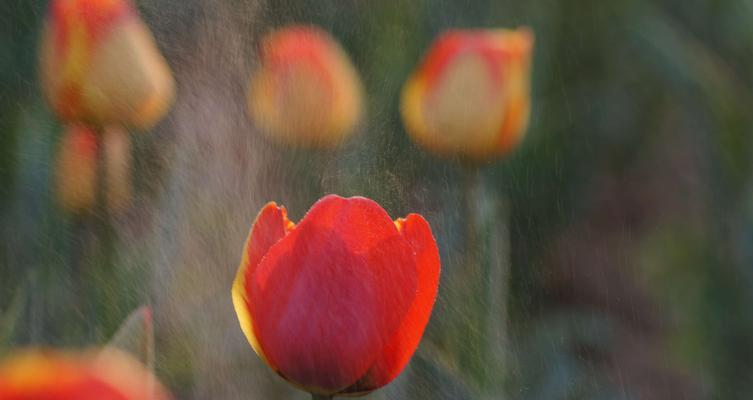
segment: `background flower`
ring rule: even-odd
[[[253,74],[248,94],[249,110],[254,121],[262,131],[274,138],[288,143],[330,148],[340,143],[353,132],[362,112],[362,88],[357,72],[345,52],[329,34],[319,28],[308,26],[291,26],[271,32],[260,40],[260,66]]]
[[[108,124],[121,124],[140,129],[149,129],[166,113],[174,95],[174,82],[169,67],[157,48],[152,35],[128,0],[52,0],[41,38],[40,51],[40,74],[43,88],[50,104],[60,119],[68,121],[82,121],[97,125]]]
[[[107,209],[114,213],[121,212],[131,204],[132,196],[131,167],[132,169],[130,137],[124,130],[113,126],[103,129],[100,134],[90,127],[80,124],[71,124],[66,127],[58,146],[56,162],[54,168],[54,186],[59,203],[64,210],[76,213],[82,213],[94,210],[100,190]]]
[[[154,376],[136,361],[124,353],[114,349],[108,348],[98,352],[74,353],[34,349],[19,350],[5,359],[0,359],[0,398],[7,400],[24,400],[33,399],[56,400],[169,400],[171,397]]]
[[[443,33],[430,48],[419,68],[406,83],[402,94],[401,111],[408,131],[416,141],[430,151],[446,155],[459,155],[464,158],[482,160],[506,154],[520,142],[528,125],[530,106],[530,72],[533,47],[533,33],[527,27],[512,31],[503,29],[489,30],[454,30]]]

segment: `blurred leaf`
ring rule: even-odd
[[[13,338],[17,324],[18,326],[25,304],[25,296],[26,290],[22,287],[18,287],[8,307],[0,312],[0,355],[2,355],[13,347]]]
[[[115,347],[132,355],[152,370],[154,367],[154,333],[151,307],[145,305],[132,312],[119,328],[108,343],[108,347]]]
[[[427,393],[431,393],[433,399],[441,400],[446,399],[461,400],[478,398],[477,394],[469,387],[467,381],[462,373],[442,355],[442,350],[434,347],[425,341],[414,356],[411,363],[412,379],[408,387],[410,398],[423,398]]]

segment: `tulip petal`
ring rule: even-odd
[[[81,87],[82,102],[98,120],[120,122],[138,129],[149,129],[166,113],[173,101],[174,93],[174,81],[167,63],[155,45],[154,40],[147,26],[138,18],[130,18],[112,27],[110,33],[92,53],[87,76],[85,82]]]
[[[384,210],[373,201],[363,198],[346,199],[332,195],[318,201],[294,230],[272,246],[257,268],[248,294],[255,307],[251,310],[259,342],[271,364],[276,366],[280,374],[311,392],[333,394],[353,384],[368,371],[384,348],[395,335],[416,296],[417,276],[413,251]]]
[[[418,280],[417,295],[405,316],[397,333],[385,347],[380,356],[369,370],[367,374],[354,385],[343,391],[342,394],[364,394],[387,384],[397,377],[407,364],[417,348],[429,319],[437,295],[440,272],[440,260],[437,246],[428,223],[424,218],[417,214],[411,214],[394,222],[415,253]]]
[[[257,266],[269,249],[273,245],[282,238],[295,226],[287,218],[285,207],[279,207],[273,202],[269,202],[258,214],[252,227],[245,245],[241,262],[232,289],[232,296],[234,307],[238,316],[241,328],[255,351],[261,358],[267,361],[257,341],[251,310],[253,303],[248,301],[247,293],[252,289],[251,278]]]
[[[497,33],[497,39],[500,47],[504,47],[506,51],[506,58],[513,61],[508,62],[508,67],[504,72],[504,78],[507,83],[505,87],[505,96],[507,100],[506,112],[498,136],[497,142],[493,147],[498,154],[505,154],[509,152],[520,142],[529,122],[530,106],[530,81],[531,57],[534,41],[534,34],[529,28],[520,28],[512,34],[503,30]]]

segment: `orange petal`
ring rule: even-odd
[[[91,60],[86,78],[81,86],[82,103],[87,107],[87,118],[92,118],[98,121],[124,124],[137,129],[149,129],[166,114],[174,98],[175,84],[169,67],[159,51],[147,26],[138,18],[131,18],[114,26],[111,32],[91,56]]]
[[[232,289],[232,299],[242,330],[255,351],[262,359],[267,360],[258,342],[255,332],[251,309],[254,304],[248,301],[249,293],[252,288],[252,277],[259,263],[271,246],[285,236],[295,225],[288,220],[285,208],[277,206],[274,202],[270,202],[260,211],[255,220],[244,247],[242,258]]]
[[[129,1],[125,0],[52,0],[50,3],[50,16],[59,28],[56,32],[56,37],[63,46],[70,31],[70,25],[76,23],[82,24],[89,36],[94,39],[101,38],[117,19],[134,12],[133,7]]]
[[[534,34],[529,28],[521,28],[513,33],[499,33],[499,41],[503,43],[507,52],[508,66],[504,72],[504,78],[507,83],[505,87],[505,97],[507,101],[503,122],[499,131],[496,144],[489,149],[494,154],[504,155],[514,149],[520,142],[528,126],[531,102],[530,93],[531,58],[534,41]]]

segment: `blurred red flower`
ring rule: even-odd
[[[402,97],[401,110],[407,131],[417,143],[440,155],[457,155],[470,160],[483,161],[509,153],[521,140],[527,127],[530,108],[530,67],[534,36],[528,28],[522,28],[514,31],[501,29],[491,30],[455,30],[446,32],[437,39],[417,70],[404,86]]]
[[[105,204],[110,212],[117,213],[127,209],[132,202],[131,163],[131,144],[129,135],[122,128],[111,126],[102,129],[99,137],[93,128],[82,124],[71,124],[65,127],[57,150],[54,173],[54,188],[59,205],[66,211],[79,214],[91,211],[96,207],[98,183],[103,184]],[[104,165],[98,165],[98,152],[101,145],[103,153],[102,161]],[[96,174],[104,167],[104,176],[99,180]]]
[[[67,127],[63,132],[57,151],[54,173],[55,192],[59,205],[66,211],[77,213],[84,212],[92,209],[96,202],[97,164],[97,137],[93,130],[83,125],[76,124]]]
[[[344,198],[330,194],[315,203],[297,226],[287,219],[285,208],[269,203],[259,213],[249,235],[232,291],[234,304],[243,331],[259,356],[282,377],[310,392],[323,395],[364,394],[387,384],[400,373],[416,349],[429,319],[438,289],[440,266],[438,250],[429,225],[423,217],[414,213],[393,222],[385,211],[374,201],[362,197]]]
[[[166,113],[173,99],[174,83],[169,67],[157,48],[150,32],[140,19],[136,10],[128,0],[52,0],[42,34],[40,48],[40,75],[42,86],[50,104],[58,117],[66,121],[80,121],[97,125],[120,124],[141,129],[149,128]]]
[[[321,29],[309,26],[291,26],[273,32],[262,38],[260,45],[260,66],[253,74],[248,92],[248,104],[250,113],[254,121],[263,133],[285,143],[320,147],[332,147],[338,145],[352,132],[362,113],[362,88],[358,74],[345,52],[331,36]]]
[[[78,354],[47,350],[22,350],[0,362],[0,399],[9,400],[170,400],[170,396],[151,373],[131,357],[117,350],[109,348],[99,352]]]

